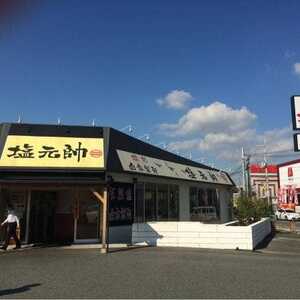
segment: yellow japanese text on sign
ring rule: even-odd
[[[27,167],[50,168],[104,168],[104,149],[103,138],[91,138],[69,137],[28,136],[19,136],[9,135],[6,140],[0,159],[0,167]]]

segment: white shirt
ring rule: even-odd
[[[16,221],[18,228],[19,226],[19,219],[15,214],[11,213],[9,214],[8,215],[6,219],[2,224],[9,223],[15,223]]]

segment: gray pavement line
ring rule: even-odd
[[[265,250],[259,250],[255,251],[255,252],[263,254],[274,254],[283,255],[296,256],[300,256],[300,253],[290,252],[279,251]]]

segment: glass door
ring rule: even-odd
[[[81,197],[76,200],[75,215],[75,226],[74,242],[81,243],[86,243],[99,242],[99,218],[100,206],[98,201],[91,195],[85,197]]]

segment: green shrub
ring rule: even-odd
[[[266,200],[264,199],[259,199],[255,197],[248,197],[244,195],[242,195],[237,199],[236,203],[235,212],[235,216],[238,220],[241,225],[248,225],[258,221],[262,218],[265,217],[270,217],[272,214],[272,206],[268,204]]]

